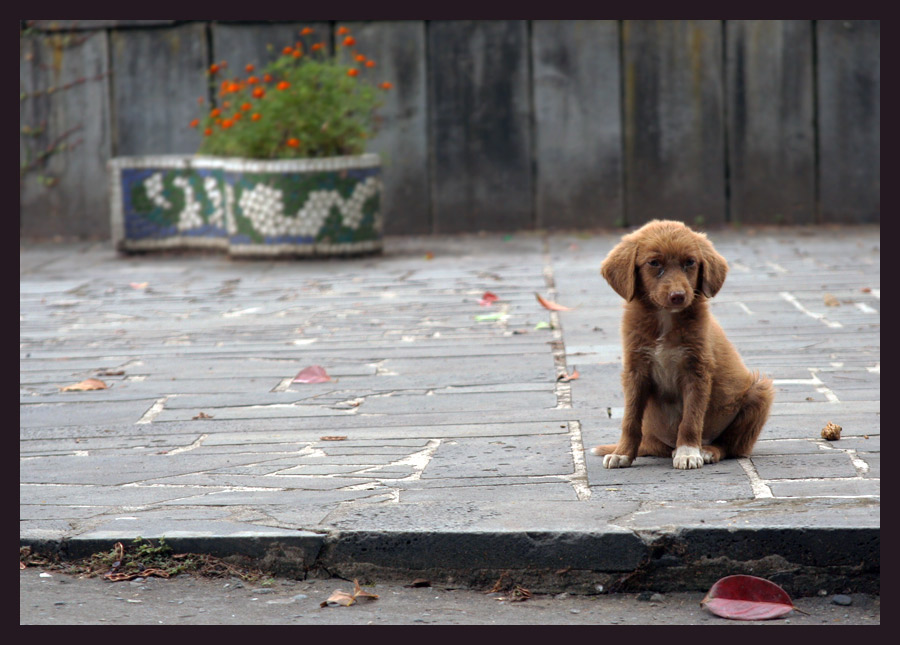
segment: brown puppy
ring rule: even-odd
[[[655,220],[623,238],[602,263],[601,272],[612,288],[626,300],[622,328],[624,369],[622,377],[626,405],[619,444],[595,446],[592,454],[603,455],[605,468],[629,467],[637,456],[672,456],[675,469],[693,469],[729,457],[748,456],[767,418],[774,395],[772,381],[748,370],[708,308],[707,299],[713,297],[722,286],[729,267],[704,235],[696,233],[680,222]]]

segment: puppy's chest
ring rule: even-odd
[[[658,390],[662,393],[674,395],[680,392],[680,377],[684,372],[684,365],[688,355],[687,349],[683,345],[666,343],[662,340],[657,340],[656,343],[645,348],[645,353],[649,363],[651,377]]]

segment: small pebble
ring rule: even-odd
[[[653,593],[650,598],[650,602],[662,602],[665,600],[665,596],[663,594],[657,593]]]
[[[832,597],[832,602],[837,605],[844,606],[848,606],[852,604],[852,599],[850,596],[842,594],[837,594]]]
[[[828,594],[827,590],[823,589],[821,589],[817,591],[818,596],[823,597],[827,596]]]
[[[66,604],[66,602],[62,601],[57,601],[53,603],[55,604],[53,605],[61,606]]]
[[[300,600],[308,598],[309,597],[305,594],[297,594],[292,597],[293,600]]]
[[[580,610],[576,609],[570,609],[570,613],[575,614],[579,614],[580,612]]]
[[[653,593],[649,591],[645,591],[638,594],[637,599],[640,601],[649,601],[652,599]]]

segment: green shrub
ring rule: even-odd
[[[355,49],[355,40],[346,27],[338,29],[339,36],[334,55],[328,55],[325,43],[316,43],[306,52],[301,43],[284,47],[280,56],[259,72],[252,63],[245,66],[246,77],[224,78],[227,62],[212,64],[208,73],[220,103],[203,117],[193,120],[190,127],[201,127],[205,136],[197,153],[203,154],[262,159],[287,159],[361,154],[377,129],[376,112],[381,103],[380,92],[392,89],[389,82],[374,84],[376,64]],[[313,33],[309,27],[299,33],[305,36]]]

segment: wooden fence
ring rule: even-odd
[[[381,78],[394,84],[381,111],[384,126],[369,148],[385,158],[385,223],[388,234],[418,234],[494,230],[632,226],[660,216],[707,227],[725,224],[879,223],[880,219],[880,21],[593,21],[379,21],[339,23],[158,21],[30,21],[20,40],[20,160],[20,235],[109,236],[106,161],[113,156],[195,152],[201,135],[186,124],[198,114],[196,97],[209,95],[204,72],[212,61],[263,64],[294,40],[303,25],[333,34],[342,23],[351,28],[361,49],[377,61]]]

